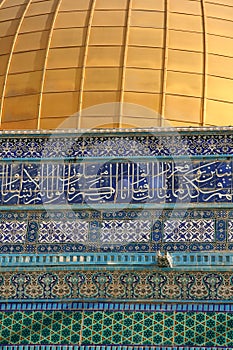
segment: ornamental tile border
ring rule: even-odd
[[[160,347],[156,346],[116,346],[117,345],[99,346],[101,345],[93,346],[61,345],[55,346],[57,345],[7,345],[9,346],[4,346],[3,345],[2,350],[146,350],[150,349],[157,350],[221,350],[228,349],[230,348],[222,347],[189,347],[178,347],[174,346],[170,347],[164,346]]]
[[[22,302],[25,300],[55,300],[64,302],[70,300],[85,300],[92,301],[103,300],[114,301],[119,300],[123,301],[138,300],[168,300],[207,301],[233,301],[233,272],[183,272],[165,271],[167,272],[149,270],[139,271],[95,271],[71,270],[70,267],[68,271],[41,271],[1,272],[0,277],[0,299],[10,301],[16,300]]]
[[[14,210],[0,212],[0,254],[12,254],[49,253],[96,252],[154,252],[158,250],[176,252],[186,252],[233,250],[233,209],[210,209],[202,210],[198,209],[180,210],[126,210],[84,210],[30,211],[18,212]]]
[[[192,347],[199,346],[220,347],[224,346],[229,348],[233,346],[233,312],[194,312],[164,311],[160,312],[134,311],[97,311],[84,310],[80,311],[10,311],[0,313],[1,324],[0,337],[0,344],[4,345],[13,344],[42,344],[66,345],[70,344],[79,345],[123,345],[128,346],[132,345],[167,346],[188,346]]]
[[[179,301],[179,303],[175,302],[155,302],[151,300],[145,303],[135,302],[93,302],[88,301],[86,302],[74,302],[76,301],[63,302],[45,301],[41,302],[29,301],[15,302],[11,301],[7,302],[0,302],[0,312],[15,311],[54,311],[58,310],[63,311],[63,310],[70,311],[74,310],[79,311],[85,310],[96,311],[130,311],[163,312],[167,311],[186,312],[233,312],[233,304],[216,301],[216,303],[201,302]]]
[[[173,129],[170,133],[164,128],[161,134],[157,129],[139,130],[126,130],[122,132],[116,132],[104,130],[100,131],[85,131],[81,134],[74,131],[70,135],[63,132],[51,132],[37,133],[33,136],[31,131],[28,135],[22,133],[18,134],[14,132],[14,136],[10,136],[10,132],[2,133],[0,140],[0,158],[30,158],[83,157],[123,156],[127,157],[132,156],[150,156],[203,155],[218,155],[233,154],[233,143],[232,128],[225,128],[221,130],[204,128],[201,130],[197,129],[189,132],[187,129]]]

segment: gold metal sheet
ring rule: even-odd
[[[48,13],[52,12],[54,9],[55,4],[56,6],[56,0],[47,0],[45,1],[35,2],[30,5],[28,10],[27,12],[27,16],[33,16],[41,14]]]
[[[233,103],[229,103],[216,101],[212,100],[207,100],[206,109],[207,107],[206,122],[208,124],[221,126],[222,125],[233,126]]]
[[[199,98],[195,98],[182,96],[178,96],[166,95],[165,114],[165,119],[172,120],[182,121],[187,122],[197,122],[197,124],[200,120],[201,108],[201,99]]]
[[[81,69],[71,68],[67,69],[65,69],[47,70],[45,77],[44,92],[48,92],[67,91],[72,91],[76,90],[77,86],[76,85],[76,81],[77,83],[80,81],[81,77]]]
[[[123,26],[125,25],[126,17],[126,11],[107,11],[99,10],[94,13],[92,24],[94,26]]]
[[[72,0],[64,0],[66,1],[62,1],[60,7],[60,11],[69,11],[84,10],[88,10],[90,5],[90,2],[94,0],[80,0],[76,1]]]
[[[208,57],[208,73],[211,75],[216,75],[216,76],[228,78],[233,79],[233,57],[228,57],[217,55],[209,54]]]
[[[176,1],[170,1],[169,4],[169,10],[172,12],[184,13],[189,14],[197,15],[201,15],[201,5],[200,1],[199,1],[180,0]]]
[[[121,100],[120,99],[120,92],[118,91],[110,91],[112,92],[106,91],[97,91],[99,92],[93,91],[84,91],[83,94],[83,109],[89,108],[89,107],[101,104],[110,103]],[[86,123],[82,118],[81,124]]]
[[[171,48],[183,50],[204,52],[203,51],[203,34],[201,33],[197,33],[185,31],[171,30],[169,32],[169,42],[168,46]]]
[[[84,33],[84,29],[82,28],[67,28],[65,29],[58,29],[54,30],[51,42],[51,48],[55,47],[74,46],[80,46],[84,44],[83,39]]]
[[[61,48],[51,48],[49,51],[47,65],[47,69],[57,69],[62,68],[77,67],[81,65],[84,52],[84,48],[80,47],[65,47]]]
[[[74,12],[62,12],[58,13],[57,17],[55,22],[54,29],[60,28],[79,27],[84,27],[86,24],[87,16],[87,12],[85,11],[76,11]]]
[[[124,96],[124,100],[126,104],[127,105],[123,106],[123,111],[124,115],[129,115],[131,112],[131,116],[138,116],[136,115],[141,114],[142,118],[144,114],[145,117],[145,113],[144,107],[149,109],[146,114],[150,116],[151,117],[157,113],[159,113],[159,111],[161,100],[161,94],[157,93],[153,94],[149,93],[126,92],[125,92]]]
[[[3,8],[7,7],[11,7],[19,5],[24,4],[26,0],[8,0],[6,3],[2,2],[4,3],[0,6]]]
[[[19,35],[15,45],[14,52],[19,52],[31,50],[41,49],[45,48],[47,43],[49,31],[42,31],[40,32],[29,33],[21,34]]]
[[[8,58],[10,56],[6,55],[0,55],[0,75],[4,75],[5,74],[8,60]]]
[[[31,72],[28,72],[8,75],[8,77],[6,89],[6,97],[19,95],[28,94],[38,93],[40,89],[42,75],[42,71],[35,71]]]
[[[209,17],[221,18],[226,19],[232,21],[233,17],[233,7],[223,5],[218,3],[206,2],[205,7],[206,5],[206,10],[208,14]]]
[[[209,33],[208,38],[208,52],[232,57],[233,55],[233,36],[232,36],[228,38],[215,35],[210,35]]]
[[[133,3],[133,8],[135,9],[152,10],[163,11],[164,9],[164,4],[165,4],[164,0],[155,0],[157,1],[151,0],[134,0]]]
[[[191,72],[202,73],[203,71],[203,66],[204,58],[203,53],[189,51],[170,49],[168,51],[168,66],[170,70],[178,71]]]
[[[95,66],[97,67],[102,66],[106,67],[110,66],[115,67],[120,66],[121,60],[123,53],[123,46],[117,46],[119,47],[113,46],[104,46],[94,47],[90,46],[88,51],[87,62],[86,61],[87,66]]]
[[[97,27],[93,27],[90,34],[90,40],[89,44],[92,45],[120,45],[123,43],[123,39],[124,29],[123,27]]]
[[[118,67],[114,68],[101,68],[97,67],[99,68],[86,68],[85,82],[84,86],[84,90],[117,90],[117,88],[120,82],[121,72]]]
[[[154,127],[158,127],[160,126],[160,122],[159,118],[148,118],[143,116],[143,118],[139,117],[140,118],[132,117],[124,117],[124,123],[129,124],[134,128],[148,128],[153,126]]]
[[[164,21],[165,17],[164,12],[154,11],[142,11],[138,10],[136,11],[132,11],[131,16],[131,26],[147,27],[152,28],[163,28],[164,26]]]
[[[9,70],[10,73],[15,73],[31,71],[42,70],[44,62],[45,54],[45,50],[40,50],[36,51],[29,51],[17,53],[12,54],[11,64]],[[1,59],[0,57],[0,61],[1,63]]]
[[[167,93],[185,95],[202,97],[203,78],[203,75],[199,74],[179,72],[175,72],[169,71],[167,73]]]
[[[147,46],[154,47],[163,47],[163,45],[164,33],[162,29],[152,28],[135,28],[131,27],[129,33],[129,45]]]
[[[0,38],[3,37],[13,35],[15,34],[19,23],[19,19],[13,19],[15,20],[10,20],[2,22],[0,22]]]
[[[82,119],[81,124],[81,128],[97,128],[110,127],[114,127],[115,124],[118,128],[119,126],[119,121],[118,117],[114,116],[110,116],[104,115],[106,116],[90,117],[86,116],[86,117]]]
[[[39,96],[37,95],[27,95],[23,96],[9,97],[4,99],[3,110],[3,116],[2,121],[5,122],[11,121],[11,122],[19,120],[26,120],[35,118],[37,114],[38,104],[39,100]]]
[[[187,31],[196,32],[202,32],[203,30],[202,16],[198,16],[183,14],[175,13],[171,13],[169,16],[169,28],[171,29]]]
[[[126,9],[128,4],[128,0],[110,0],[112,1],[106,0],[96,0],[96,4],[95,8],[98,10],[99,9],[107,9],[111,10],[116,9]]]
[[[12,45],[14,38],[13,36],[8,36],[6,37],[0,38],[0,44],[1,52],[0,50],[1,55],[8,54],[6,53],[10,53],[12,46]]]
[[[216,35],[231,37],[233,32],[233,17],[231,21],[223,19],[215,18],[208,18],[207,21],[208,29],[208,33],[211,34],[218,34]]]
[[[43,96],[42,102],[41,119],[50,117],[50,118],[54,118],[66,116],[68,115],[69,116],[77,112],[78,98],[78,92],[59,92],[55,93],[44,93]]]
[[[23,22],[20,28],[20,33],[25,33],[35,31],[45,30],[50,28],[51,22],[53,17],[52,14],[48,14],[44,15],[41,15],[29,17],[26,17]]]
[[[130,47],[128,48],[127,59],[127,66],[130,67],[146,68],[159,69],[162,67],[163,61],[164,50],[160,48],[137,47]]]
[[[126,72],[125,79],[125,90],[128,91],[152,92],[160,92],[161,90],[161,84],[162,72],[161,70],[139,69],[128,68]]]
[[[37,128],[37,119],[32,119],[28,120],[17,120],[12,122],[8,121],[9,122],[3,122],[1,125],[1,129],[4,130],[28,130],[32,129],[32,130]]]
[[[73,117],[67,116],[63,118],[47,118],[41,119],[41,129],[58,129],[73,128],[77,128],[77,117],[71,118]]]
[[[231,102],[233,102],[233,80],[220,77],[208,76],[207,82],[208,86],[207,93],[207,97],[213,99]]]
[[[20,6],[15,6],[7,8],[2,8],[0,12],[0,22],[3,21],[13,20],[17,18],[20,18],[22,13],[22,7]]]

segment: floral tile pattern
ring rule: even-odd
[[[95,300],[99,299],[114,300],[189,300],[233,300],[233,274],[229,272],[167,272],[146,270],[144,271],[121,271],[117,270],[101,272],[97,271],[70,270],[68,271],[41,271],[1,272],[0,277],[0,298],[2,301],[7,300],[26,300],[49,299],[57,300],[90,299]]]

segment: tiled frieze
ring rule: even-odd
[[[49,135],[43,134],[33,136],[28,134],[11,136],[2,135],[0,141],[0,158],[46,158],[95,157],[118,156],[122,157],[137,156],[167,156],[188,155],[192,156],[199,155],[220,155],[233,154],[233,138],[231,129],[207,132],[208,130],[202,131],[198,130],[192,132],[173,129],[172,131],[160,132],[152,129],[145,131],[141,130],[137,132],[137,129],[130,136],[130,132],[99,132],[96,130],[91,136],[91,131],[80,134],[66,134],[64,130],[57,134],[53,134]]]
[[[56,161],[24,162],[6,161],[0,164],[0,206],[6,206],[71,205],[86,205],[90,206],[108,204],[114,205],[133,204],[137,206],[144,204],[153,204],[159,206],[174,204],[179,205],[184,204],[229,203],[233,203],[232,187],[233,189],[232,175],[233,163],[231,159],[220,160],[216,159],[208,160],[197,160],[189,158],[185,160],[175,159],[152,159],[147,158],[142,161],[136,157],[129,160],[119,159],[110,159],[98,158],[98,161],[94,160],[89,161],[85,160],[76,161],[72,160],[66,161]]]
[[[58,310],[54,311],[13,311],[4,312],[0,314],[1,319],[0,344],[4,345],[11,344],[56,344],[97,345],[106,345],[171,346],[186,346],[192,348],[192,346],[207,347],[224,347],[231,348],[233,345],[231,326],[233,322],[233,312],[198,312],[190,311],[186,312],[174,311],[133,311],[121,310],[117,311],[107,310]]]
[[[89,210],[37,211],[4,211],[0,213],[0,253],[40,253],[48,252],[52,253],[63,252],[98,251],[124,251],[151,252],[159,250],[180,251],[197,251],[233,249],[233,211],[228,209],[188,210],[126,210]]]
[[[88,299],[94,300],[98,299],[119,300],[191,300],[196,301],[207,300],[233,300],[233,274],[229,272],[187,272],[169,271],[163,272],[162,270],[122,271],[117,270],[109,271],[73,270],[70,267],[69,271],[44,270],[28,271],[23,271],[1,272],[0,277],[0,300],[27,300],[50,299],[57,300]]]

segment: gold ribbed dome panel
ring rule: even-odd
[[[163,125],[161,115],[172,125],[233,125],[233,0],[61,0],[1,0],[0,5],[0,116],[2,129],[44,129],[66,127],[88,128],[102,126],[120,126],[129,125],[143,127]],[[77,113],[94,105],[119,102],[119,111],[109,109],[109,115]],[[158,117],[148,114],[145,118],[137,114],[137,107],[130,109],[129,104],[140,105],[153,110]]]

